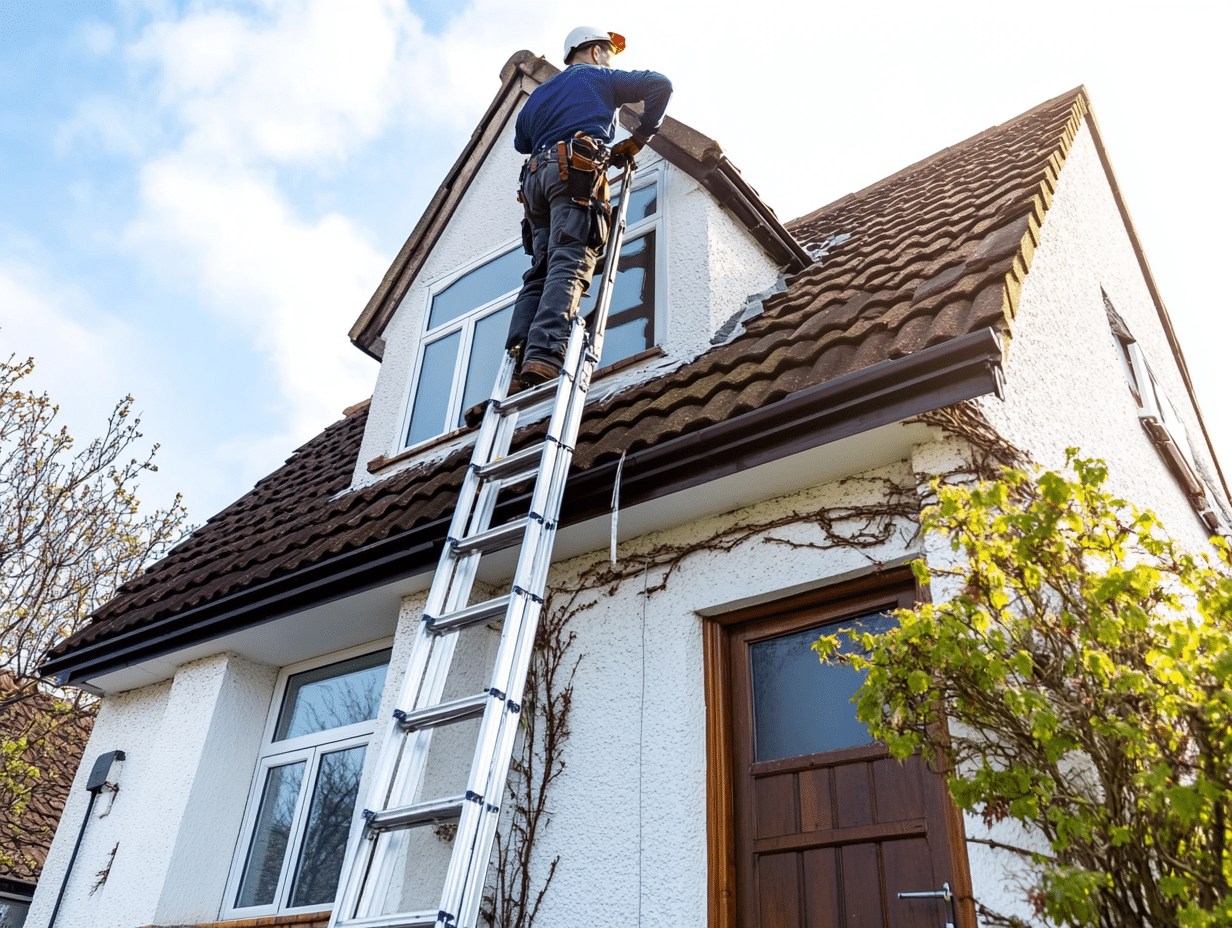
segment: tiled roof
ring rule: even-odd
[[[1087,111],[1085,92],[1079,88],[787,225],[798,241],[821,258],[794,276],[732,340],[652,382],[629,389],[592,407],[578,442],[574,466],[581,470],[775,403],[796,392],[989,326],[1006,331],[1064,157]],[[285,465],[216,517],[96,612],[93,623],[59,646],[57,655],[324,563],[346,552],[370,546],[448,515],[469,449],[433,466],[412,467],[355,492],[346,492],[367,418],[365,405],[297,450]]]
[[[34,744],[13,759],[31,764],[39,770],[39,776],[25,782],[30,788],[25,809],[17,815],[12,792],[2,791],[6,802],[0,802],[0,876],[25,881],[36,880],[44,862],[93,724],[93,716],[73,710],[67,703],[59,705],[53,696],[38,690],[26,696],[19,696],[15,678],[9,672],[0,672],[0,741],[8,748],[23,738]],[[20,781],[24,780],[13,766],[8,772]]]

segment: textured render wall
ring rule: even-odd
[[[617,389],[692,358],[709,347],[714,330],[744,306],[749,297],[776,286],[780,272],[751,237],[689,176],[666,164],[663,195],[666,278],[666,314],[666,338],[660,340],[667,357],[596,383],[597,391]],[[512,120],[495,144],[384,333],[387,346],[374,391],[366,430],[353,478],[354,487],[372,483],[391,472],[373,476],[366,469],[367,462],[380,455],[392,456],[400,451],[401,430],[430,286],[473,262],[494,256],[519,240],[522,209],[515,196],[521,158],[512,148]],[[433,448],[417,461],[440,459],[465,439]],[[665,162],[656,155],[647,155],[638,166],[643,172]]]
[[[104,825],[92,821],[56,924],[112,928],[130,928],[144,924],[182,924],[217,919],[277,671],[232,654],[220,654],[181,666],[171,683],[147,687],[106,700],[71,799],[83,809],[66,813],[65,822],[80,821],[86,798],[82,784],[94,756],[117,747],[128,752],[119,794]],[[44,926],[54,900],[51,884],[41,886],[29,925]],[[57,872],[63,870],[75,835],[62,830],[53,849]],[[106,884],[91,897],[89,890],[118,842],[118,849]]]
[[[1141,507],[1155,509],[1173,535],[1195,549],[1203,547],[1208,534],[1137,420],[1137,412],[1107,320],[1100,288],[1104,288],[1143,349],[1149,364],[1184,420],[1207,485],[1222,495],[1193,411],[1110,190],[1089,130],[1082,128],[1062,172],[1022,294],[1005,365],[1007,400],[985,399],[980,402],[995,427],[1046,467],[1061,466],[1066,446],[1079,445],[1084,455],[1104,458],[1110,465],[1109,487]]]
[[[89,800],[85,785],[97,757],[114,750],[126,751],[126,761],[118,768],[112,768],[121,788],[110,805],[103,795],[96,803],[72,874],[56,922],[61,925],[116,924],[115,918],[94,922],[81,917],[98,898],[88,896],[97,874],[106,867],[113,847],[136,836],[131,829],[134,820],[141,820],[149,783],[158,781],[159,769],[159,739],[172,682],[168,681],[104,699],[65,806],[62,818],[43,870],[27,922],[28,928],[44,928],[50,918]],[[124,928],[132,928],[141,923],[134,918],[123,921]]]
[[[986,397],[978,402],[1001,433],[1047,468],[1062,466],[1066,447],[1078,445],[1084,455],[1104,458],[1110,464],[1109,489],[1142,507],[1155,509],[1173,535],[1193,549],[1204,550],[1207,532],[1137,420],[1138,407],[1128,387],[1118,348],[1109,331],[1101,285],[1143,348],[1150,366],[1186,422],[1194,452],[1209,487],[1219,487],[1198,424],[1115,203],[1089,130],[1084,127],[1077,137],[1061,175],[1022,294],[1005,363],[1006,401]],[[968,844],[975,897],[990,908],[1031,921],[1031,908],[1024,903],[1014,857],[977,843]],[[917,448],[911,463],[920,475],[947,470],[959,460],[959,443],[942,441]],[[967,835],[1027,847],[1038,846],[1040,838],[1006,822],[988,830],[976,816],[966,818]],[[944,540],[929,536],[921,542],[931,563],[950,563],[956,557]],[[958,592],[938,584],[933,589],[934,600],[943,600]]]
[[[570,624],[577,637],[572,653],[579,656],[565,774],[558,780],[547,802],[554,818],[536,847],[536,888],[556,855],[561,860],[537,924],[547,928],[571,928],[582,923],[703,928],[706,923],[705,701],[700,610],[718,610],[871,570],[874,562],[893,563],[912,553],[910,525],[880,548],[866,551],[797,547],[771,542],[771,538],[803,544],[821,544],[822,531],[807,521],[812,511],[879,498],[881,477],[912,487],[915,479],[904,462],[861,475],[870,478],[826,485],[638,539],[619,548],[620,561],[635,573],[613,591],[607,585],[580,598],[587,607]],[[650,570],[644,579],[635,566],[645,553],[670,544],[696,549],[680,563],[664,590],[643,598],[642,588],[660,583],[662,570]],[[799,516],[799,523],[757,532],[725,556],[706,550],[705,542],[728,529]],[[590,568],[604,565],[605,551],[557,565],[548,583],[552,590],[568,589]]]

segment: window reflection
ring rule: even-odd
[[[517,248],[467,273],[433,297],[428,324],[429,329],[439,326],[520,287],[529,260],[521,248]]]
[[[259,813],[243,877],[236,902],[237,907],[267,905],[274,902],[283,861],[288,844],[305,763],[301,762],[269,768],[262,796]]]
[[[416,394],[415,404],[405,444],[411,445],[442,433],[445,423],[461,336],[460,332],[456,331],[430,344],[425,349]]]
[[[654,317],[655,233],[653,229],[640,236],[626,241],[622,246],[609,315],[601,363],[604,366],[615,363],[649,348],[655,344]],[[580,304],[580,312],[588,316],[595,308],[601,268],[596,273],[591,291]]]
[[[370,720],[376,718],[391,651],[383,650],[292,676],[288,682],[276,734],[274,740],[279,741]]]
[[[316,779],[305,835],[297,864],[290,903],[291,907],[333,902],[343,863],[351,819],[355,806],[366,748],[362,746],[323,755]]]
[[[513,309],[512,304],[497,312],[480,319],[476,324],[468,366],[463,398],[454,426],[461,428],[465,411],[490,396],[497,371],[504,352],[504,346]]]

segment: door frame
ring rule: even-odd
[[[709,928],[737,928],[740,924],[740,893],[736,843],[734,698],[729,654],[732,630],[749,622],[809,612],[823,623],[830,617],[840,622],[843,617],[903,607],[931,600],[927,587],[919,585],[908,567],[899,567],[735,611],[706,617],[703,627],[704,674],[706,718],[707,898]],[[961,814],[946,791],[946,827],[955,876],[952,890],[959,903],[959,926],[975,926],[964,829]]]

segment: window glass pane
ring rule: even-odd
[[[377,713],[391,651],[383,650],[294,675],[288,681],[274,742],[374,719]]]
[[[634,190],[630,202],[625,224],[630,225],[655,214],[657,210],[657,183],[653,183]],[[620,195],[612,196],[613,217],[620,200]]]
[[[490,396],[497,370],[504,354],[504,348],[513,309],[512,304],[476,322],[462,402],[454,427],[462,427],[464,411]]]
[[[521,248],[517,248],[464,275],[434,296],[430,310],[428,328],[432,329],[483,305],[521,286],[522,276],[529,266],[529,258]]]
[[[406,442],[408,446],[440,434],[446,429],[447,408],[453,381],[461,333],[455,332],[429,345],[425,350]]]
[[[822,664],[811,647],[822,632],[821,626],[753,643],[750,647],[751,669],[753,685],[755,761],[764,761],[834,750],[872,742],[866,726],[855,717],[855,706],[849,701],[861,684],[862,674],[847,666]],[[835,624],[834,628],[856,628],[876,634],[886,631],[895,623],[887,614],[875,613]],[[840,635],[843,652],[851,652],[857,646]]]
[[[22,928],[25,924],[30,908],[30,902],[10,901],[0,901],[0,928]]]
[[[290,907],[333,903],[343,862],[352,815],[354,811],[366,748],[362,745],[323,755],[313,789],[307,824],[293,883],[290,902]]]
[[[305,762],[298,762],[268,769],[255,829],[236,902],[236,907],[273,904],[289,838]]]
[[[654,306],[655,232],[652,230],[623,244],[612,297],[601,365],[605,366],[653,346],[655,337],[653,328]],[[589,294],[581,301],[580,310],[585,316],[593,311],[597,298],[600,270],[596,274]],[[631,327],[618,337],[614,337],[617,330],[627,326]],[[633,319],[643,320],[641,326],[629,326]],[[635,337],[639,331],[644,337],[639,345]]]
[[[635,318],[625,323],[617,325],[609,324],[604,339],[602,365],[614,364],[642,351],[651,346],[652,342],[647,336],[650,320],[643,318]]]

